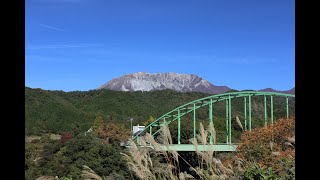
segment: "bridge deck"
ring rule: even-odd
[[[214,144],[212,145],[198,145],[198,151],[237,151],[237,144]],[[171,144],[173,145],[165,146],[161,146],[161,148],[165,151],[196,151],[196,147],[192,144]]]

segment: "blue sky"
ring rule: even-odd
[[[162,73],[169,72],[195,74],[207,80],[215,85],[225,85],[237,90],[250,89],[261,89],[269,87],[279,90],[288,90],[295,86],[295,28],[294,0],[191,0],[76,0],[26,0],[25,43],[26,47],[25,56],[26,68],[25,81],[27,87],[55,90],[71,91],[78,90],[83,91],[94,89],[113,78],[136,72]]]

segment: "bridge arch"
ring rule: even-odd
[[[243,98],[244,112],[244,122],[245,130],[251,131],[252,127],[252,97],[257,96],[264,96],[264,117],[265,125],[267,125],[267,98],[271,99],[270,100],[270,120],[272,124],[274,119],[273,108],[274,103],[273,101],[273,97],[278,96],[285,97],[286,101],[285,103],[286,113],[286,117],[289,118],[289,98],[294,98],[296,95],[283,93],[271,92],[249,91],[243,91],[241,92],[233,92],[213,95],[195,100],[177,107],[161,116],[151,123],[146,126],[144,130],[137,134],[132,137],[133,140],[137,139],[141,135],[148,132],[153,136],[159,133],[160,129],[152,133],[152,128],[170,124],[175,121],[179,122],[178,123],[178,147],[183,147],[180,146],[181,118],[187,114],[193,113],[193,136],[196,137],[196,110],[203,107],[208,106],[209,108],[209,123],[213,123],[213,110],[212,108],[214,103],[225,101],[226,119],[226,142],[223,147],[226,145],[233,145],[232,142],[231,122],[232,116],[232,100],[236,98]],[[213,144],[212,140],[212,136],[210,136],[210,145]],[[223,151],[229,148],[221,148]],[[234,145],[232,149],[234,150]]]

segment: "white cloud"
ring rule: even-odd
[[[45,49],[52,49],[69,48],[79,48],[92,47],[96,47],[103,46],[103,44],[95,43],[89,44],[91,43],[83,43],[81,44],[65,44],[49,45],[27,45],[26,48],[28,50]]]
[[[74,3],[82,2],[85,0],[34,0],[32,1],[41,2],[45,2],[43,3],[47,2],[60,3],[66,3],[64,2],[69,3],[71,3],[69,2]]]
[[[59,31],[63,31],[65,30],[57,27],[56,27],[45,24],[40,24],[40,26],[51,30]]]

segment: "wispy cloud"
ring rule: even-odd
[[[51,30],[60,31],[64,31],[66,30],[56,27],[45,24],[41,24],[40,22],[40,26]]]
[[[65,44],[49,45],[32,45],[26,46],[27,51],[28,50],[45,49],[55,49],[72,48],[78,48],[95,47],[99,47],[103,46],[103,44],[95,43],[85,43],[81,44]]]
[[[44,3],[48,2],[57,3],[77,3],[85,1],[86,0],[34,0],[32,1]]]
[[[50,56],[36,55],[30,55],[26,54],[25,57],[27,65],[29,65],[29,63],[42,63],[40,62],[46,63],[51,62],[55,63],[66,62],[71,61],[68,58],[59,56],[52,56],[54,57]]]
[[[275,58],[271,58],[257,57],[244,57],[242,58],[235,58],[221,59],[220,61],[225,63],[240,64],[246,65],[263,64],[275,63],[277,62]]]

